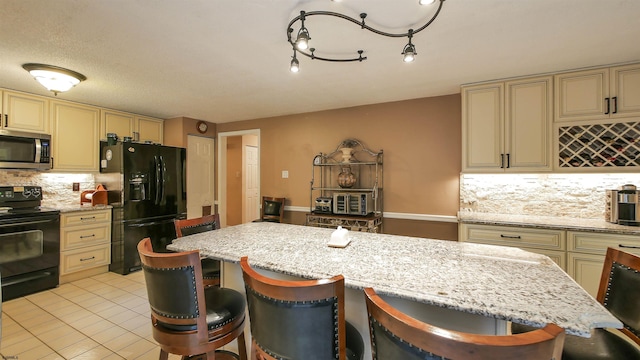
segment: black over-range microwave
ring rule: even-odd
[[[51,170],[51,136],[47,134],[33,133],[9,130],[0,130],[0,168],[7,169],[26,169],[47,170]]]

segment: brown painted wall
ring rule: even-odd
[[[438,215],[456,215],[459,205],[459,174],[461,170],[461,119],[460,94],[418,99],[254,120],[217,124],[217,132],[257,129],[261,130],[261,194],[287,197],[286,205],[309,207],[310,195],[311,163],[314,155],[321,152],[332,152],[343,139],[356,138],[372,150],[384,150],[384,212],[393,212]],[[384,232],[388,233],[457,240],[457,224],[391,219],[385,219]],[[304,213],[286,213],[286,222],[304,224]],[[289,179],[281,179],[282,170],[289,170]]]

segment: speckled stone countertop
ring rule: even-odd
[[[597,232],[611,233],[629,235],[640,235],[640,227],[619,225],[607,222],[603,219],[575,218],[552,217],[546,216],[516,215],[504,214],[482,213],[460,211],[458,214],[458,219],[460,223],[468,223],[492,225],[498,225],[539,228],[552,229]]]
[[[622,327],[621,323],[589,295],[549,258],[516,248],[360,232],[349,232],[351,243],[345,248],[332,248],[327,246],[333,229],[263,222],[244,224],[176,239],[168,248],[175,251],[200,250],[202,255],[226,261],[238,262],[242,256],[248,256],[252,266],[299,277],[319,279],[344,274],[346,286],[357,289],[371,286],[380,293],[474,314],[536,326],[552,322],[566,329],[567,333],[588,336],[592,327]]]
[[[90,211],[110,209],[113,207],[110,205],[98,205],[94,206],[90,205],[81,205],[76,205],[54,206],[50,206],[50,207],[58,209],[62,213],[81,211]],[[50,205],[52,204],[47,204]]]

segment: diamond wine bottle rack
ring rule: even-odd
[[[624,123],[599,124],[564,126],[559,128],[559,168],[587,168],[610,167],[635,167],[640,166],[640,122],[626,122]]]

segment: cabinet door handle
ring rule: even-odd
[[[507,163],[506,168],[510,168],[510,154],[506,154]]]
[[[4,127],[8,127],[8,114],[5,114],[4,116],[5,122]]]
[[[501,156],[501,163],[500,168],[504,168],[504,154],[499,155]]]
[[[609,114],[610,112],[610,100],[609,98],[605,98],[606,108],[606,110],[604,114]]]
[[[81,258],[80,261],[83,262],[81,261],[86,261],[95,259],[95,256],[92,256],[88,258]]]
[[[616,96],[612,98],[613,102],[613,109],[612,114],[616,114],[617,112],[617,96]]]
[[[501,238],[516,239],[521,239],[521,236],[517,235],[513,236],[514,235],[508,235],[500,234]]]
[[[625,248],[640,249],[640,246],[633,246],[629,245],[619,244],[618,246],[621,248]]]

